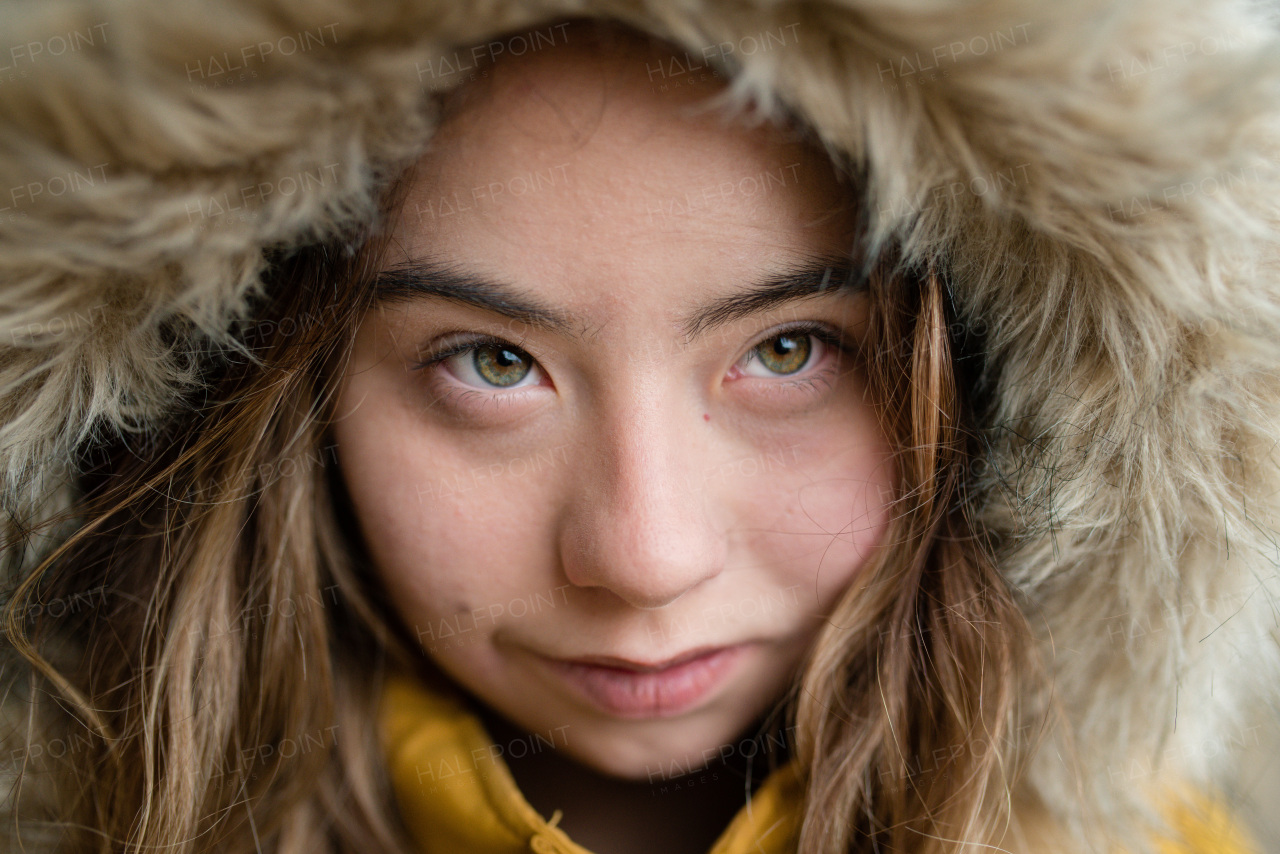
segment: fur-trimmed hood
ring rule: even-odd
[[[1280,685],[1280,262],[1280,47],[1273,9],[1243,0],[899,1],[895,0],[454,2],[49,0],[0,7],[0,463],[6,507],[18,518],[71,504],[74,450],[114,430],[157,426],[196,373],[192,359],[245,318],[265,265],[264,250],[329,236],[374,212],[379,177],[421,152],[434,124],[428,92],[459,84],[482,55],[540,49],[555,42],[557,21],[584,14],[615,17],[683,45],[688,55],[653,71],[664,86],[706,64],[732,81],[732,96],[772,114],[791,109],[814,127],[833,154],[862,169],[872,240],[941,264],[966,331],[983,343],[983,456],[974,469],[981,523],[992,536],[1004,576],[1024,594],[1091,781],[1123,798],[1165,770],[1200,785],[1229,769],[1256,740]],[[1030,779],[1050,803],[1069,803],[1075,777],[1046,746]]]

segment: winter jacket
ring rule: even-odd
[[[17,517],[75,508],[77,463],[100,436],[162,425],[206,356],[249,316],[271,250],[317,241],[372,217],[384,176],[421,153],[437,120],[429,93],[466,80],[482,56],[547,49],[567,16],[612,16],[681,45],[685,54],[652,70],[654,85],[678,87],[688,76],[720,75],[742,100],[798,116],[861,174],[870,245],[894,245],[906,264],[939,264],[955,306],[955,330],[974,349],[983,451],[970,473],[975,523],[989,535],[1002,575],[1024,600],[1083,768],[1068,769],[1046,743],[1021,783],[1070,821],[1080,778],[1117,804],[1141,801],[1169,781],[1208,793],[1226,785],[1244,753],[1266,749],[1280,678],[1280,538],[1280,274],[1275,247],[1280,180],[1280,47],[1273,8],[1244,0],[799,0],[787,3],[704,0],[414,0],[262,0],[216,3],[151,0],[48,0],[0,7],[0,465],[5,506]],[[772,815],[786,787],[782,777],[761,796]]]

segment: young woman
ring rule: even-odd
[[[10,845],[49,851],[751,852],[1245,850],[1224,768],[1267,743],[1261,705],[1280,661],[1274,618],[1277,406],[1271,149],[1277,69],[1259,23],[1231,2],[1170,19],[1134,4],[1088,22],[1017,7],[945,12],[801,5],[768,11],[699,6],[570,19],[569,10],[325,9],[258,3],[249,10],[118,8],[65,34],[32,13],[17,20],[25,72],[0,94],[11,122],[12,215],[4,225],[7,565],[6,666]],[[1176,146],[1151,133],[1178,116]]]

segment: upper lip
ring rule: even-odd
[[[695,648],[666,659],[654,662],[638,661],[614,656],[592,655],[556,659],[564,663],[571,664],[600,666],[642,672],[652,672],[664,670],[730,648],[729,646],[720,645]]]

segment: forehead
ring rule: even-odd
[[[627,301],[664,283],[740,276],[761,268],[786,266],[791,259],[848,252],[853,237],[849,193],[822,152],[768,122],[751,127],[712,103],[724,87],[715,77],[672,88],[651,74],[662,55],[644,42],[611,43],[607,51],[586,39],[566,45],[498,63],[448,105],[445,120],[412,174],[398,236],[406,258],[430,257],[500,273],[543,290],[600,295],[599,282],[608,281],[612,298]]]

